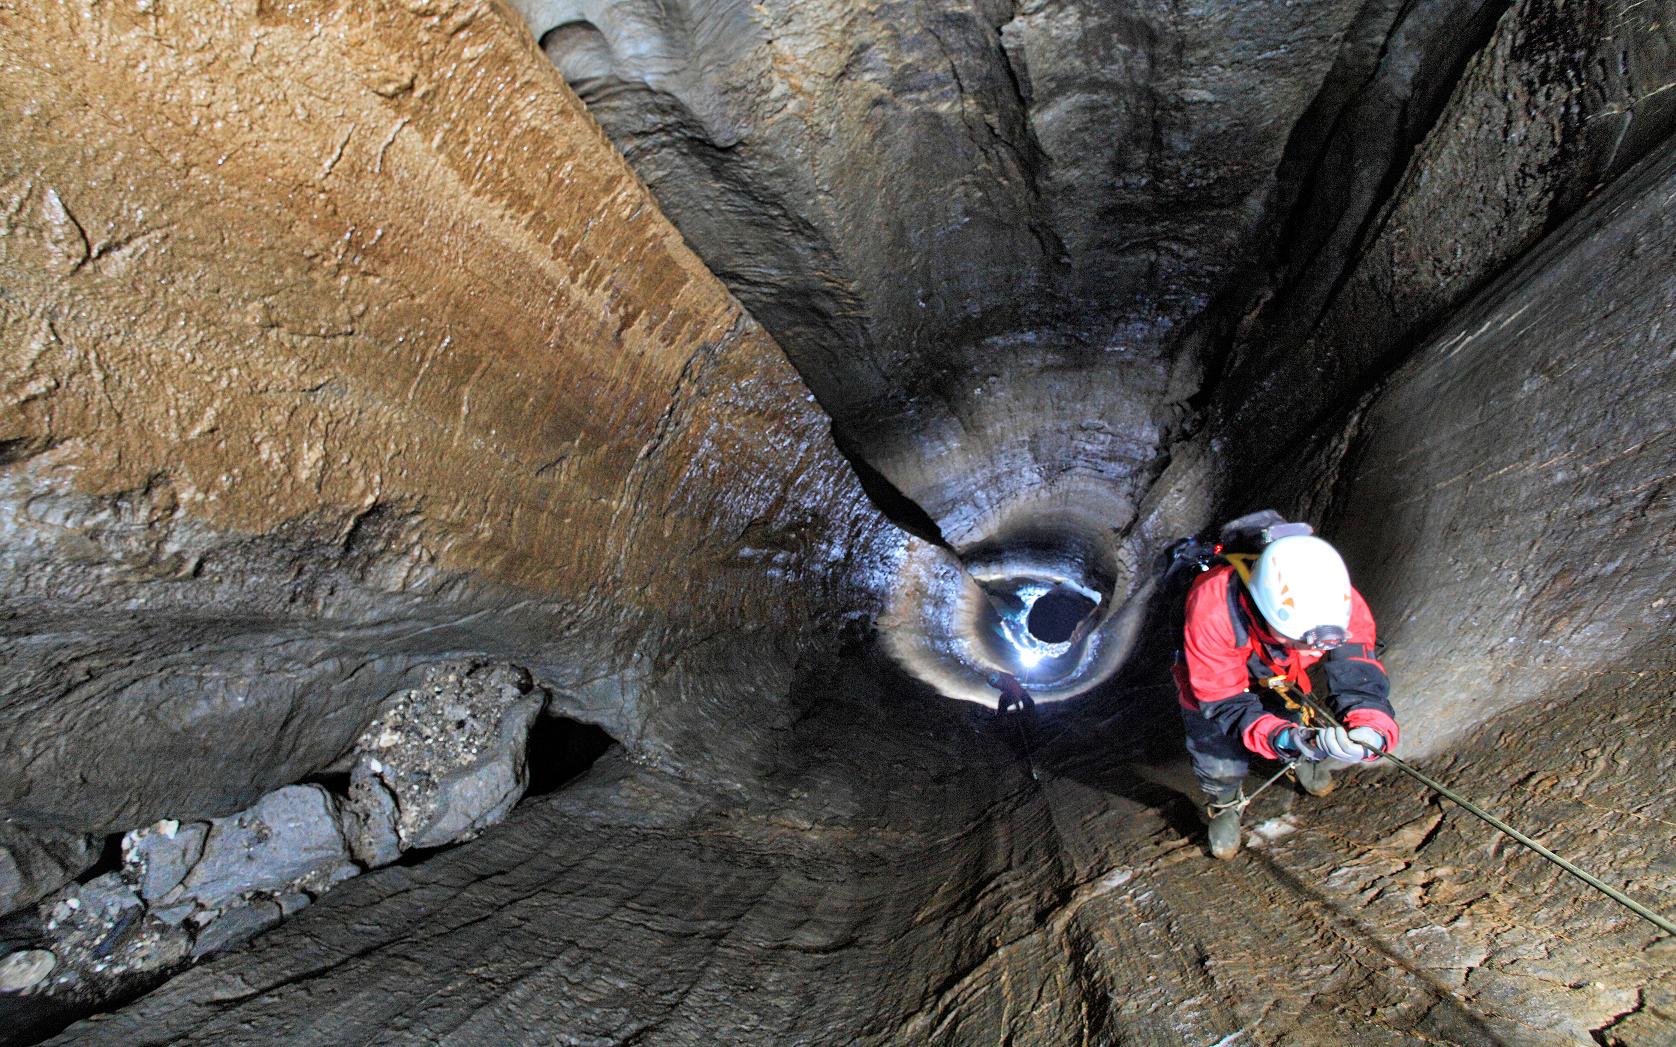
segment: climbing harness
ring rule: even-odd
[[[1389,763],[1584,883],[1600,892],[1667,933],[1676,935],[1676,923],[1652,910],[1558,855],[1458,793],[1424,774],[1406,762],[1389,753],[1383,751],[1375,753],[1375,758]],[[1327,723],[1343,729],[1343,725],[1315,696],[1298,691],[1297,698]],[[1288,685],[1282,681],[1280,687],[1290,690]]]

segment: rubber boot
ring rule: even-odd
[[[1310,795],[1318,797],[1326,796],[1337,786],[1327,761],[1299,761],[1294,767],[1294,774],[1300,786]]]
[[[1244,798],[1243,789],[1223,800],[1213,799],[1206,807],[1206,815],[1209,820],[1208,833],[1209,850],[1213,857],[1223,860],[1231,859],[1239,850],[1242,838],[1240,820]]]

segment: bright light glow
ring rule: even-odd
[[[1024,585],[1015,590],[1023,605],[1019,610],[1002,618],[1000,623],[1002,635],[1012,648],[1020,669],[1026,671],[1035,669],[1046,660],[1063,656],[1071,649],[1071,642],[1052,644],[1041,641],[1028,630],[1027,621],[1029,610],[1040,597],[1050,591],[1051,585]]]

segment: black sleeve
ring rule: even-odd
[[[1249,691],[1215,701],[1200,703],[1200,712],[1208,720],[1217,725],[1219,730],[1237,740],[1243,741],[1247,729],[1267,712],[1260,699],[1255,693]]]
[[[1394,710],[1389,700],[1389,681],[1384,667],[1364,645],[1347,643],[1327,653],[1323,661],[1323,667],[1335,710],[1341,716],[1355,709],[1376,709],[1395,720]]]

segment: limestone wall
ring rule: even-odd
[[[653,748],[676,749],[680,713],[658,714],[642,699],[654,676],[669,685],[685,651],[766,630],[788,635],[811,615],[865,602],[892,543],[829,440],[826,422],[774,345],[689,251],[515,18],[491,2],[395,5],[32,5],[0,13],[0,355],[5,683],[0,700],[0,809],[112,828],[234,804],[332,760],[405,671],[444,652],[509,650],[572,695],[575,710]]]

